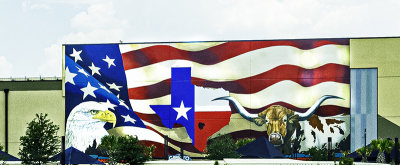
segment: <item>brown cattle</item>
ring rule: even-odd
[[[298,121],[299,116],[298,115],[294,115],[293,111],[287,108],[280,105],[272,105],[262,112],[258,114],[258,117],[254,118],[254,123],[259,126],[266,124],[267,128],[267,133],[269,136],[269,140],[272,144],[279,145],[284,143],[283,139],[285,138],[287,134],[291,135],[293,134],[295,130],[295,126],[298,126]],[[288,125],[292,125],[290,126],[288,128]]]
[[[296,129],[300,127],[299,122],[306,120],[311,117],[316,110],[325,100],[334,98],[335,99],[343,99],[336,96],[328,95],[324,95],[308,109],[305,113],[301,113],[295,112],[285,107],[278,105],[273,105],[258,114],[252,114],[246,111],[242,105],[234,98],[229,96],[217,98],[213,100],[227,100],[233,103],[233,104],[243,118],[255,123],[256,125],[261,126],[266,123],[267,128],[267,132],[269,136],[269,141],[275,145],[281,145],[285,143],[285,139],[289,139],[293,134]],[[288,136],[288,138],[285,137]]]

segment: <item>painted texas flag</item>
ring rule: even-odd
[[[222,89],[218,89],[197,87],[191,83],[191,67],[178,67],[176,68],[171,68],[171,101],[170,105],[149,105],[160,117],[164,126],[170,129],[174,128],[174,125],[179,124],[185,127],[187,133],[196,149],[203,151],[206,147],[207,139],[221,128],[229,123],[230,115],[231,114],[229,104],[226,102],[213,102],[212,100],[216,98],[229,95],[229,92]],[[216,120],[209,120],[214,119]]]

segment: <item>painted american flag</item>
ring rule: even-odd
[[[163,135],[168,135],[170,139],[170,153],[176,153],[181,148],[185,149],[185,153],[194,156],[200,156],[206,145],[207,139],[215,137],[219,133],[232,135],[236,138],[241,137],[257,137],[266,135],[265,128],[255,126],[242,118],[234,108],[227,108],[215,106],[213,102],[197,103],[198,93],[204,92],[201,97],[213,97],[212,90],[220,90],[220,94],[226,94],[237,99],[249,113],[258,113],[272,105],[281,105],[298,112],[304,112],[317,100],[324,95],[333,95],[345,98],[341,100],[337,99],[328,100],[314,113],[319,116],[334,116],[349,113],[350,102],[349,39],[324,39],[320,40],[293,40],[259,41],[205,42],[171,43],[113,44],[85,45],[65,45],[66,71],[78,75],[72,78],[75,84],[71,84],[71,75],[66,82],[66,119],[74,107],[84,101],[94,101],[114,104],[118,108],[114,111],[117,121],[113,127],[109,122],[103,127],[110,133],[136,134],[139,138],[148,145],[153,144],[157,146],[156,155],[163,156]],[[193,115],[187,115],[188,121],[192,119],[193,123],[188,125],[179,121],[185,117],[172,109],[167,113],[176,113],[166,119],[157,111],[151,106],[164,105],[173,105],[176,90],[174,86],[174,70],[185,69],[189,69],[189,83],[195,86],[193,109],[187,110],[186,114],[193,111]],[[98,89],[93,94],[85,92],[82,88],[87,88],[88,84]],[[135,120],[135,124],[126,121],[126,114]],[[173,120],[172,124],[166,124],[165,120]],[[89,75],[81,74],[80,69],[84,70]],[[193,136],[188,131],[189,127],[193,129]],[[81,60],[75,55],[79,52]],[[183,108],[189,107],[185,104]]]

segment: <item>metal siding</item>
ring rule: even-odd
[[[377,69],[351,69],[351,144],[350,148],[352,152],[353,151],[363,146],[364,144],[364,129],[367,128],[367,144],[373,139],[377,139]]]

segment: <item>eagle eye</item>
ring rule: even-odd
[[[97,110],[90,110],[90,114],[92,115],[96,115],[100,112]]]

